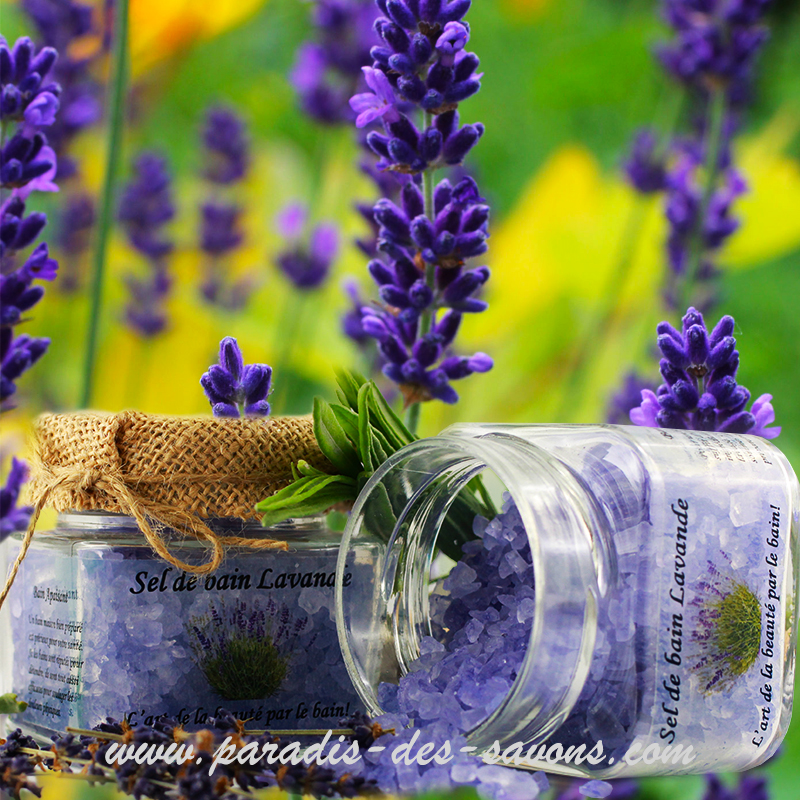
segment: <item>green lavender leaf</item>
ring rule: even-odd
[[[320,515],[338,503],[354,502],[357,492],[357,485],[354,479],[338,475],[330,475],[322,477],[300,477],[287,487],[256,504],[256,510],[262,513],[262,524],[266,527],[273,526],[287,519]]]
[[[367,384],[367,379],[357,372],[345,370],[336,370],[336,378],[338,386],[337,394],[342,404],[348,406],[351,410],[356,411],[358,406],[357,400],[358,392],[362,385]]]
[[[361,471],[361,463],[357,452],[338,420],[329,403],[318,397],[314,399],[313,414],[313,428],[316,439],[323,453],[327,457],[338,473],[342,475],[355,476]]]
[[[359,418],[357,412],[338,404],[331,404],[330,407],[349,440],[358,452],[359,436]]]
[[[16,694],[9,693],[7,694],[0,695],[0,714],[16,714],[25,711],[28,705],[26,702],[18,700]]]
[[[374,382],[370,382],[369,402],[371,411],[374,418],[374,426],[379,428],[393,447],[397,450],[419,438],[411,433],[402,421],[391,408]]]
[[[367,473],[372,473],[378,465],[374,463],[372,456],[371,439],[371,428],[368,401],[369,384],[365,383],[360,388],[357,395],[358,425],[358,448],[364,469]]]

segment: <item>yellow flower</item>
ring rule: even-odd
[[[240,0],[215,3],[211,0],[130,0],[130,41],[132,74],[135,78],[156,64],[185,50],[194,42],[211,38],[240,23],[251,16],[266,0]]]

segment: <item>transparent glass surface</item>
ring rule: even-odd
[[[363,708],[349,680],[338,645],[333,608],[336,559],[340,536],[327,529],[322,520],[304,520],[267,530],[240,520],[218,520],[210,523],[218,534],[279,539],[287,543],[287,550],[228,548],[221,568],[206,576],[182,572],[155,556],[131,518],[100,513],[60,514],[55,530],[36,535],[8,599],[0,639],[10,669],[10,686],[31,705],[13,721],[42,739],[67,727],[90,728],[108,716],[148,722],[161,715],[175,717],[189,729],[198,728],[221,707],[249,720],[252,728],[306,729],[336,727],[340,718]],[[358,583],[370,604],[383,549],[375,545],[353,549],[343,580]],[[208,558],[203,543],[175,537],[168,546],[180,559],[202,563]],[[19,536],[9,549],[12,558],[20,542]]]
[[[794,675],[799,487],[789,463],[775,447],[759,437],[608,426],[462,425],[407,447],[383,465],[360,495],[343,540],[338,568],[342,575],[353,551],[371,542],[388,542],[387,558],[379,575],[378,609],[367,609],[341,583],[337,591],[337,620],[346,666],[370,713],[382,713],[377,694],[381,681],[398,682],[419,655],[421,638],[432,634],[428,582],[437,535],[468,522],[456,498],[473,476],[490,469],[518,507],[530,543],[536,607],[523,663],[504,702],[469,732],[470,743],[485,750],[497,741],[501,751],[519,742],[534,766],[568,774],[607,777],[747,769],[767,759],[777,748],[789,724]],[[595,763],[558,760],[558,752],[596,752],[602,741],[602,758]]]

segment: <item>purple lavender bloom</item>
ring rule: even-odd
[[[14,190],[14,195],[24,199],[33,191],[58,191],[58,187],[53,181],[57,169],[55,152],[47,144],[46,137],[41,133],[36,133],[31,136],[19,131],[0,150],[0,188]]]
[[[175,211],[171,189],[171,177],[167,169],[167,161],[155,152],[144,152],[135,161],[133,178],[125,187],[122,193],[118,217],[122,223],[132,247],[148,259],[159,261],[171,253],[173,246],[172,241],[164,237],[163,227],[175,217]]]
[[[30,37],[20,37],[11,48],[4,37],[0,36],[0,122],[24,122],[26,127],[35,128],[53,123],[58,106],[59,84],[47,81],[48,76],[57,59],[57,51],[51,47],[44,47],[38,53]]]
[[[339,233],[332,223],[320,223],[311,230],[307,244],[302,240],[307,223],[307,210],[299,204],[291,204],[278,215],[276,222],[279,232],[288,240],[285,248],[276,258],[276,265],[297,289],[306,290],[317,288],[325,281],[337,256],[339,244]]]
[[[390,83],[383,72],[364,66],[363,71],[365,82],[371,91],[353,96],[350,100],[350,106],[358,115],[355,121],[356,127],[362,128],[381,118],[386,122],[396,122],[401,118],[395,106],[396,99]]]
[[[59,265],[50,257],[47,243],[40,243],[26,256],[21,253],[35,242],[47,222],[46,214],[38,212],[25,215],[26,198],[34,191],[59,191],[53,180],[56,172],[56,157],[45,136],[37,128],[54,124],[60,88],[47,80],[58,55],[53,48],[46,47],[37,52],[29,37],[20,38],[10,50],[4,38],[0,38],[0,118],[5,133],[9,124],[16,123],[10,137],[0,150],[0,190],[11,190],[11,196],[0,203],[0,361],[0,410],[6,410],[5,401],[15,393],[17,380],[43,356],[50,343],[49,339],[14,334],[13,326],[26,321],[25,315],[43,296],[45,290],[34,281],[53,281]]]
[[[451,404],[459,399],[450,382],[492,368],[493,360],[481,352],[467,358],[453,355],[452,344],[464,313],[482,312],[488,305],[479,295],[490,274],[487,267],[468,268],[467,261],[487,251],[489,208],[481,197],[474,179],[467,177],[454,185],[444,179],[435,188],[429,208],[421,190],[438,166],[458,166],[485,131],[481,123],[459,126],[458,104],[480,90],[479,58],[465,49],[470,37],[470,27],[462,21],[471,0],[425,3],[414,0],[377,0],[384,15],[374,23],[382,43],[371,49],[372,68],[363,71],[372,92],[355,95],[351,100],[359,128],[380,120],[384,131],[371,130],[365,142],[379,158],[374,170],[405,176],[398,201],[386,197],[361,213],[377,230],[376,251],[368,268],[379,289],[381,305],[362,308],[359,321],[351,313],[345,322],[375,339],[384,362],[383,374],[399,385],[407,406],[435,398]],[[408,115],[419,110],[425,126],[420,130]],[[370,253],[371,243],[363,242],[361,248]]]
[[[736,383],[735,377],[739,364],[739,355],[733,335],[734,319],[725,315],[710,333],[707,329],[701,313],[694,308],[689,308],[682,321],[682,330],[678,331],[667,322],[659,323],[657,344],[663,356],[659,367],[664,381],[655,392],[643,390],[640,406],[631,410],[630,417],[633,423],[641,426],[754,434],[770,439],[779,435],[781,427],[768,427],[776,419],[770,395],[763,395],[755,401],[750,411],[744,409],[750,399],[750,391]]]
[[[25,463],[13,456],[10,470],[5,485],[0,490],[0,542],[16,531],[26,530],[33,507],[18,505],[21,489],[28,477],[28,468]]]
[[[241,351],[235,338],[226,337],[220,342],[219,363],[211,366],[202,377],[200,382],[212,406],[213,416],[224,417],[257,416],[267,416],[270,412],[270,406],[267,399],[271,389],[272,368],[264,364],[245,365]]]
[[[479,58],[464,49],[469,37],[469,27],[460,20],[469,8],[470,2],[419,4],[392,1],[377,3],[386,16],[376,20],[375,27],[383,42],[371,50],[373,70],[364,74],[370,78],[374,95],[356,95],[350,103],[360,113],[357,125],[364,125],[382,116],[385,132],[371,131],[367,137],[367,144],[379,156],[378,169],[414,174],[439,166],[460,164],[483,134],[483,125],[479,123],[459,127],[458,104],[480,90]],[[435,115],[435,120],[420,131],[404,111],[409,111],[414,107]],[[378,84],[374,70],[384,73],[388,84]],[[405,109],[397,109],[399,103],[405,103]]]
[[[360,347],[365,346],[373,340],[365,331],[363,325],[363,309],[366,304],[357,284],[353,279],[347,279],[343,285],[343,290],[349,301],[349,308],[342,317],[342,332]]]
[[[678,80],[704,94],[718,87],[723,87],[734,101],[745,96],[749,87],[755,55],[767,38],[767,31],[760,23],[771,0],[669,0],[665,0],[664,9],[667,21],[674,31],[674,39],[660,49],[659,55],[666,70]]]
[[[637,191],[643,194],[649,194],[662,191],[666,188],[667,170],[665,155],[659,152],[657,135],[650,129],[642,129],[637,133],[632,146],[630,154],[624,165],[625,172],[630,183]]]
[[[49,46],[64,52],[74,40],[84,36],[92,31],[92,7],[72,0],[24,0],[21,4],[36,26],[42,41]]]
[[[131,274],[125,276],[125,283],[129,293],[129,301],[125,310],[125,320],[130,327],[141,335],[147,338],[155,336],[164,331],[168,323],[168,317],[164,307],[172,286],[172,280],[162,265],[154,264],[149,274],[144,279]]]
[[[643,379],[636,373],[632,371],[627,374],[619,391],[612,396],[607,412],[606,421],[611,424],[625,425],[630,424],[630,411],[641,404],[643,390],[655,391],[656,386],[651,382]]]
[[[219,257],[235,249],[241,244],[243,237],[239,224],[242,209],[235,204],[209,201],[202,205],[201,210],[202,219],[201,232],[201,249],[210,256]]]
[[[209,160],[203,175],[211,182],[224,185],[236,182],[242,179],[246,173],[249,161],[249,147],[244,123],[234,110],[226,107],[213,107],[207,110],[203,138]]]
[[[313,16],[315,41],[304,44],[298,51],[291,77],[292,82],[300,97],[303,110],[316,121],[327,124],[336,124],[353,118],[347,100],[362,84],[362,67],[370,61],[370,48],[379,42],[373,27],[377,12],[373,0],[316,0]]]
[[[467,259],[479,256],[487,251],[489,208],[480,196],[477,185],[471,177],[465,177],[453,187],[448,180],[441,181],[434,190],[434,216],[431,220],[422,213],[423,203],[421,192],[414,183],[407,183],[402,190],[402,208],[388,200],[381,200],[374,206],[374,218],[379,226],[378,248],[394,256],[401,247],[407,251],[403,254],[409,256],[408,248],[417,249],[424,261],[442,268],[440,282],[445,284],[439,288],[451,287],[460,276],[451,270],[461,268]],[[485,303],[478,307],[460,310],[484,310]]]
[[[459,166],[484,133],[484,126],[480,123],[470,124],[459,127],[459,115],[454,109],[436,115],[432,125],[421,132],[403,113],[397,121],[385,123],[386,133],[370,132],[367,137],[367,143],[372,151],[379,156],[378,169],[396,171],[407,174],[414,174],[440,166]]]
[[[24,321],[24,315],[37,304],[44,294],[44,289],[33,282],[40,280],[51,281],[56,278],[58,263],[50,258],[47,244],[40,242],[18,267],[19,251],[28,247],[34,242],[46,223],[46,216],[40,212],[25,215],[25,204],[19,197],[11,197],[0,208],[0,325],[0,404],[16,393],[16,380],[41,358],[50,343],[49,339],[31,337],[27,335],[14,336],[12,327]]]
[[[129,293],[129,301],[125,310],[125,319],[131,328],[144,337],[151,337],[163,331],[167,324],[165,304],[170,292],[171,282],[166,266],[166,260],[173,249],[173,241],[165,236],[164,228],[175,216],[170,177],[165,159],[152,152],[145,152],[135,160],[133,178],[123,190],[118,215],[130,243],[148,262],[149,272],[143,277],[128,275],[125,279]]]
[[[14,337],[11,327],[3,327],[0,331],[0,404],[0,410],[9,410],[4,402],[16,392],[16,380],[36,363],[45,353],[50,343],[50,339],[33,337],[24,334]]]
[[[383,371],[388,378],[399,385],[407,404],[437,399],[450,404],[458,402],[458,395],[451,385],[450,381],[489,371],[493,365],[492,359],[484,353],[477,353],[471,357],[461,357],[448,354],[461,322],[461,312],[449,310],[434,326],[430,333],[419,336],[417,322],[403,322],[402,315],[367,307],[363,309],[362,324],[365,332],[377,340],[379,350],[386,361]]]
[[[38,30],[40,40],[46,45],[56,49],[62,54],[53,68],[53,75],[61,87],[59,115],[48,131],[49,142],[58,156],[58,179],[65,179],[75,175],[78,166],[68,153],[69,146],[75,135],[87,127],[99,121],[102,114],[102,88],[89,71],[96,54],[73,56],[75,42],[97,32],[93,22],[93,10],[91,6],[69,0],[24,0],[21,4]]]
[[[668,305],[675,307],[679,288],[687,278],[687,271],[694,247],[701,247],[700,264],[695,277],[702,286],[707,285],[718,273],[712,257],[739,227],[739,220],[730,213],[735,200],[746,191],[747,186],[742,176],[731,167],[722,175],[718,188],[712,193],[706,206],[702,202],[702,192],[697,180],[697,172],[701,165],[701,158],[685,149],[667,176],[665,210],[669,225],[667,248],[670,269],[665,295]],[[712,293],[711,297],[701,302],[698,297],[698,305],[707,306],[714,298]]]
[[[15,252],[26,248],[34,242],[47,223],[47,216],[41,212],[34,212],[25,216],[25,203],[20,197],[11,197],[0,206],[0,263],[3,273],[8,273],[13,267],[13,256]]]
[[[249,144],[243,120],[232,108],[212,107],[206,113],[203,141],[206,159],[203,175],[212,185],[213,191],[201,206],[200,247],[206,256],[204,264],[204,274],[200,289],[203,299],[213,305],[232,311],[240,310],[246,305],[257,283],[252,275],[233,280],[227,275],[228,258],[242,243],[244,236],[241,227],[242,208],[237,203],[219,196],[219,186],[234,186],[243,179],[249,165]]]

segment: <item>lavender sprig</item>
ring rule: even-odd
[[[143,278],[131,273],[125,279],[129,292],[129,301],[125,310],[125,318],[128,325],[142,337],[152,337],[162,332],[167,325],[166,303],[173,283],[168,271],[168,258],[174,247],[173,241],[165,235],[164,228],[175,216],[170,177],[165,159],[154,152],[144,152],[135,161],[133,178],[123,190],[118,215],[130,244],[147,262],[148,272]]]
[[[61,264],[61,276],[57,289],[62,293],[72,293],[79,289],[84,279],[85,257],[89,249],[91,232],[96,222],[95,200],[82,184],[78,161],[70,152],[73,142],[78,135],[101,119],[103,88],[93,74],[93,68],[102,52],[100,46],[88,51],[84,43],[100,34],[95,11],[91,5],[71,0],[22,0],[21,6],[37,29],[39,41],[59,51],[61,57],[56,61],[52,74],[61,87],[59,112],[54,122],[48,129],[48,139],[57,157],[58,164],[56,178],[65,190],[55,221],[57,233],[55,240]]]
[[[369,61],[371,48],[380,42],[372,26],[377,15],[373,0],[318,0],[314,6],[312,21],[315,33],[312,41],[307,42],[299,49],[291,75],[291,80],[299,96],[304,112],[322,124],[335,124],[351,120],[353,116],[347,101],[361,84],[361,67]]]
[[[204,274],[200,289],[202,297],[210,304],[229,311],[241,310],[247,304],[256,283],[251,275],[233,281],[228,274],[233,253],[241,246],[244,239],[241,222],[243,208],[232,197],[247,173],[250,161],[250,147],[244,121],[231,107],[213,106],[207,110],[202,135],[205,159],[202,176],[208,181],[210,190],[206,199],[200,207],[201,219],[199,235],[201,249],[204,254]]]
[[[211,366],[201,378],[200,382],[212,407],[213,415],[219,417],[266,416],[270,414],[270,405],[267,399],[271,389],[272,368],[264,364],[245,365],[242,353],[235,338],[226,337],[220,342],[219,363]]]
[[[641,426],[750,434],[772,439],[780,435],[781,427],[768,427],[775,421],[775,413],[771,403],[772,395],[764,394],[755,401],[749,411],[745,408],[750,399],[750,392],[735,381],[739,365],[739,353],[735,348],[734,319],[725,315],[709,333],[701,313],[690,307],[682,321],[682,330],[678,331],[666,321],[657,326],[657,343],[663,357],[660,363],[660,371],[664,381],[655,392],[646,389],[641,392],[641,404],[630,412],[631,422]]]
[[[44,290],[38,281],[54,281],[59,264],[50,257],[47,243],[35,244],[47,222],[47,216],[40,212],[26,213],[26,202],[34,191],[59,191],[54,181],[57,169],[57,158],[42,129],[54,125],[59,107],[60,86],[51,79],[58,55],[53,47],[36,48],[28,37],[19,38],[10,48],[5,38],[0,35],[0,413],[11,408],[7,401],[17,392],[17,380],[45,355],[50,339],[23,334],[15,335],[15,329],[29,321],[28,314],[44,296]],[[14,531],[27,528],[31,508],[19,505],[20,491],[28,475],[25,463],[13,457],[5,486],[0,491],[0,541]]]
[[[38,31],[39,40],[49,47],[56,49],[61,55],[53,68],[53,76],[60,86],[60,111],[49,131],[49,140],[58,157],[58,180],[63,181],[74,176],[77,171],[77,164],[69,154],[69,147],[77,134],[100,120],[102,113],[102,88],[90,71],[98,53],[85,54],[87,48],[76,48],[76,44],[86,37],[97,33],[92,6],[71,0],[24,0],[21,4]],[[77,49],[80,54],[74,56]]]
[[[490,275],[486,266],[468,270],[465,260],[485,253],[489,210],[471,177],[452,185],[446,180],[433,187],[433,173],[438,167],[460,164],[483,133],[483,124],[459,126],[458,103],[479,91],[478,57],[466,50],[470,28],[462,20],[470,5],[469,0],[429,4],[391,0],[377,1],[383,14],[374,25],[383,42],[371,50],[373,65],[362,70],[369,90],[351,98],[358,128],[380,122],[384,132],[370,131],[365,141],[378,156],[377,169],[406,176],[399,205],[387,197],[373,207],[373,219],[377,225],[379,258],[370,261],[369,271],[380,288],[381,305],[363,310],[362,329],[378,341],[386,376],[398,383],[405,398],[411,430],[417,426],[419,403],[436,398],[452,404],[459,398],[450,381],[492,369],[492,360],[482,352],[465,359],[452,354],[451,347],[464,313],[483,311],[487,304],[477,296]],[[423,122],[421,128],[410,118],[414,114]]]
[[[22,487],[28,478],[28,468],[25,463],[13,456],[10,470],[5,485],[0,490],[0,543],[13,532],[26,529],[32,511],[32,507],[19,505],[19,499]]]
[[[739,225],[730,212],[734,200],[746,190],[746,182],[732,165],[730,142],[738,126],[738,112],[748,101],[755,57],[768,36],[762,20],[771,0],[663,0],[664,15],[673,32],[673,39],[659,49],[658,55],[667,73],[682,85],[689,95],[694,123],[690,137],[661,141],[657,132],[650,130],[639,131],[625,167],[629,182],[641,193],[666,192],[666,214],[671,228],[667,243],[668,265],[665,298],[670,308],[683,308],[690,300],[706,311],[715,302],[714,281],[719,272],[715,264],[717,251]]]

